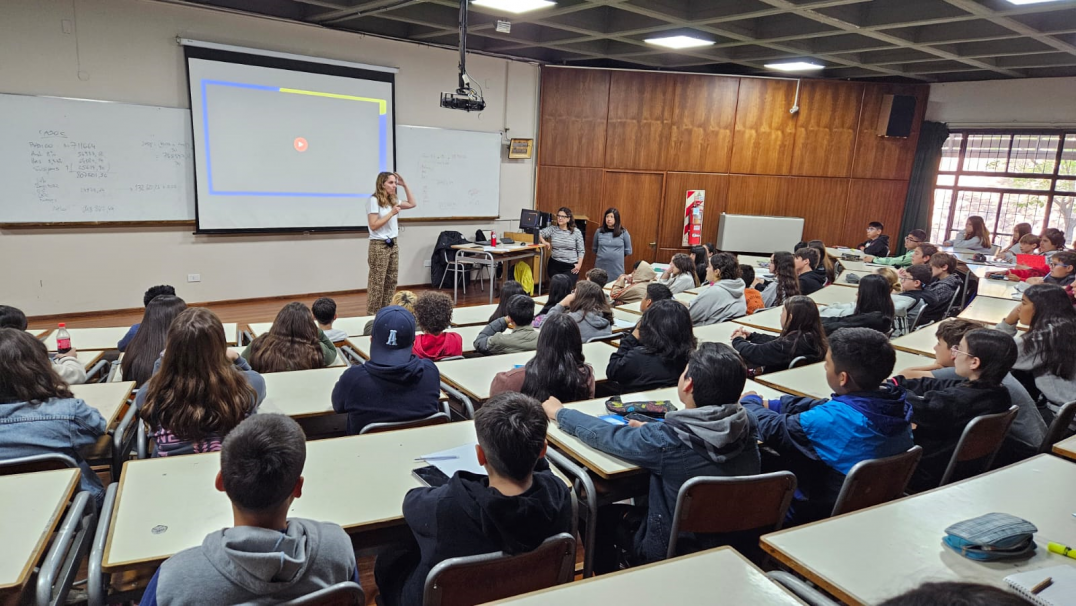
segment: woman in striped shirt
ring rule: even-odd
[[[576,229],[572,212],[568,207],[561,207],[556,213],[556,226],[549,226],[540,231],[541,244],[551,249],[551,258],[549,262],[548,273],[549,277],[560,274],[565,274],[576,280],[583,262],[585,247],[583,236],[580,230]]]

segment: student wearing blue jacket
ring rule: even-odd
[[[745,393],[740,402],[756,422],[758,439],[778,452],[798,478],[798,489],[789,514],[789,522],[797,524],[827,517],[832,510],[845,476],[856,463],[865,460],[896,455],[913,447],[911,424],[912,408],[906,400],[904,389],[892,384],[881,385],[894,369],[896,354],[885,335],[869,328],[845,328],[831,335],[824,365],[828,383],[834,393],[833,398],[820,400],[792,396],[766,401],[753,392]]]

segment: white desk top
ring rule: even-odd
[[[921,328],[911,333],[891,340],[891,345],[898,350],[933,358],[935,354],[934,348],[937,343],[936,332],[939,326],[938,324],[933,324],[928,326]]]
[[[481,325],[475,325],[459,327],[452,327],[445,331],[460,334],[462,338],[462,350],[464,353],[475,352],[474,342],[478,335],[486,327],[486,323]],[[356,352],[364,358],[369,359],[371,336],[359,337],[349,338],[348,342],[354,347]]]
[[[330,414],[335,414],[331,400],[331,394],[339,378],[347,368],[342,366],[308,370],[262,374],[266,385],[266,396],[258,409],[258,413],[268,413],[283,414],[294,418],[298,418]]]
[[[90,407],[98,410],[106,420],[106,427],[112,428],[118,420],[118,412],[123,409],[135,386],[134,380],[126,382],[100,383],[77,385],[71,385],[70,389],[75,397],[84,400]]]
[[[484,325],[488,324],[491,316],[497,308],[499,304],[495,303],[493,304],[463,307],[458,307],[453,310],[452,321],[452,326]],[[544,304],[535,304],[535,314],[539,312]]]
[[[958,317],[992,327],[1005,318],[1013,309],[1019,305],[1019,301],[987,297],[976,297],[959,315]]]
[[[767,578],[759,569],[732,548],[722,547],[716,549],[651,564],[530,593],[496,603],[523,606],[592,606],[598,604],[657,604],[764,605],[803,604],[781,587]]]
[[[333,323],[333,328],[336,329],[346,331],[349,337],[362,336],[365,326],[369,321],[373,320],[375,316],[361,316],[357,317],[338,318]],[[261,322],[259,323],[251,323],[247,325],[251,333],[255,338],[269,331],[273,322]]]
[[[473,422],[456,422],[442,425],[375,434],[320,440],[308,442],[303,497],[294,501],[288,516],[335,522],[353,533],[402,523],[402,501],[407,491],[420,485],[410,472],[425,463],[413,461],[416,457],[476,441]],[[110,572],[161,561],[181,550],[199,545],[208,533],[232,525],[232,510],[226,495],[214,489],[214,480],[219,468],[219,452],[131,461],[125,464],[104,557],[104,568]]]
[[[751,255],[739,255],[738,260],[740,264],[746,264],[756,268],[756,273],[759,268],[767,268],[771,256]]]
[[[71,337],[73,347],[77,350],[98,350],[105,351],[116,350],[118,342],[127,334],[129,327],[110,327],[106,328],[67,328]],[[223,323],[227,343],[234,345],[237,341],[237,323]],[[56,343],[56,330],[54,330],[44,339],[49,352],[55,352],[57,348]]]
[[[857,288],[859,287],[859,282],[853,283],[848,282],[848,278],[854,274],[860,280],[864,277],[873,273],[869,271],[844,271],[837,278],[833,285],[837,286]]]
[[[840,303],[855,303],[857,296],[858,290],[840,287],[831,284],[808,296],[819,305],[828,305]]]
[[[1013,297],[1018,293],[1018,284],[1025,284],[1019,288],[1026,288],[1026,284],[1021,282],[1014,282],[1006,280],[980,279],[978,284],[977,293],[978,297],[987,297],[1011,301],[1015,304],[1019,301],[1020,297]]]
[[[40,559],[68,503],[77,487],[80,473],[78,469],[57,470],[24,474],[0,476],[0,500],[3,504],[3,513],[0,517],[0,543],[4,546],[0,551],[0,595],[16,591],[24,585]]]
[[[521,352],[488,357],[479,357],[460,360],[443,361],[434,363],[439,367],[442,380],[448,382],[473,398],[481,401],[489,398],[489,390],[494,377],[500,372],[511,370],[517,365],[522,366],[535,356],[534,352]],[[586,362],[593,367],[596,382],[601,382],[607,379],[606,371],[610,357],[617,350],[608,343],[597,342],[582,345]]]
[[[47,329],[28,329],[25,331],[35,338],[40,338],[47,334],[50,331]]]
[[[823,521],[763,536],[762,546],[768,552],[848,604],[875,604],[928,581],[954,581],[980,583],[1005,588],[1004,577],[1011,574],[1063,564],[1076,566],[1076,560],[1046,552],[1047,541],[1076,545],[1076,524],[1072,516],[1076,493],[1076,464],[1050,455],[1041,455],[1015,465],[911,497]],[[1031,521],[1039,530],[1035,537],[1039,549],[1031,559],[1012,562],[980,563],[964,558],[943,545],[944,529],[953,523],[993,512],[1005,512]]]
[[[779,333],[782,329],[781,319],[782,307],[778,306],[770,309],[759,311],[731,321],[755,329],[765,330]]]
[[[827,383],[823,363],[819,362],[793,369],[764,374],[756,378],[757,382],[786,393],[820,399],[831,397],[832,391]],[[896,355],[896,361],[893,372],[898,372],[905,368],[930,364],[934,361],[933,357],[929,358],[897,350]]]
[[[697,340],[700,345],[705,342],[713,342],[718,343],[731,344],[731,335],[736,329],[745,328],[742,324],[729,321],[710,325],[694,327],[693,331]],[[767,331],[759,331],[776,335],[780,333]]]
[[[678,293],[673,296],[674,299],[689,306],[693,300],[698,297],[697,293],[705,289],[701,289]],[[613,308],[616,310],[633,314],[642,314],[641,305],[641,301],[622,305]]]
[[[577,438],[562,432],[555,423],[550,423],[547,435],[548,441],[559,447],[572,459],[580,463],[599,476],[608,479],[639,471],[639,467],[620,458],[604,453],[589,446]],[[622,395],[621,399],[626,402],[656,400],[670,400],[680,409],[684,408],[678,397],[677,386]],[[586,414],[599,417],[610,414],[605,407],[606,398],[597,398],[581,402],[565,404],[566,408],[578,410]],[[785,394],[749,380],[745,383],[744,392],[754,391],[768,399],[777,399]]]
[[[1057,443],[1053,446],[1053,452],[1058,455],[1071,460],[1076,461],[1076,436],[1074,436]]]
[[[84,367],[87,371],[101,359],[105,352],[103,351],[87,351],[76,349],[76,358]]]

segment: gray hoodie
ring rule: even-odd
[[[744,297],[745,284],[742,279],[737,278],[733,280],[720,280],[700,293],[698,297],[691,302],[689,312],[694,326],[710,325],[741,317],[747,314],[746,301]]]
[[[185,550],[173,556],[162,565],[147,588],[141,605],[220,604],[273,604],[293,599],[341,582],[358,581],[356,563],[352,544],[347,534],[338,525],[292,517],[285,532],[246,526],[223,529],[207,535],[201,546]]]
[[[1076,379],[1066,379],[1045,371],[1042,367],[1042,356],[1037,352],[1031,352],[1026,349],[1022,334],[1018,334],[1017,328],[1002,320],[994,328],[1014,337],[1019,353],[1017,361],[1013,367],[1014,370],[1030,372],[1034,377],[1035,386],[1048,401],[1047,406],[1055,415],[1063,404],[1072,400],[1076,390]],[[1054,330],[1052,326],[1047,326],[1043,330]]]
[[[567,314],[578,324],[582,339],[585,344],[590,339],[596,337],[607,336],[612,334],[612,323],[600,313],[595,311],[589,311],[584,314],[578,311]],[[555,305],[547,315],[547,317],[567,312],[567,308],[562,305]]]

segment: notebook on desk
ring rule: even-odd
[[[1004,579],[1013,590],[1030,602],[1042,606],[1076,606],[1076,565],[1064,564],[1057,566],[1010,575]],[[1049,583],[1037,593],[1032,593],[1035,588],[1048,579]]]

